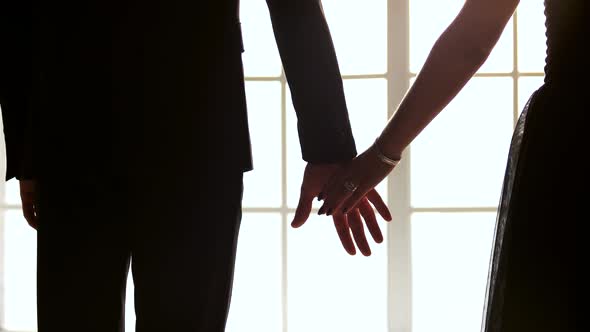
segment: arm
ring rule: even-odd
[[[518,4],[519,0],[467,0],[460,13],[435,43],[423,67],[419,73],[414,84],[404,98],[397,111],[384,130],[379,139],[379,143],[385,155],[389,156],[395,159],[401,157],[402,152],[411,142],[454,98],[486,60],[500,37],[502,32]]]
[[[32,150],[30,133],[31,127],[30,97],[21,91],[9,91],[0,98],[0,106],[2,109],[2,115],[4,135],[6,150],[6,169],[5,180],[7,181],[13,178],[20,180],[29,180],[33,178],[32,165]],[[9,84],[17,85],[19,83],[13,82]]]
[[[298,130],[304,160],[308,162],[303,179],[299,202],[292,225],[297,228],[304,224],[311,212],[313,199],[319,195],[324,184],[345,162],[349,162],[357,153],[349,121],[341,77],[336,56],[329,29],[323,13],[320,0],[267,0],[276,40],[289,86],[291,90],[293,102],[298,119]],[[383,238],[369,201],[376,206],[379,212],[387,219],[389,211],[376,192],[364,199],[364,205],[348,217],[342,214],[335,214],[333,218],[336,229],[344,248],[351,254],[357,253],[351,234],[364,256],[372,254],[363,230],[362,217],[376,242],[381,242]]]
[[[6,181],[15,178],[19,181],[23,215],[32,228],[37,226],[34,201],[35,193],[35,184],[33,180],[32,163],[32,113],[31,104],[33,72],[32,67],[32,59],[33,55],[32,46],[32,10],[30,2],[24,0],[15,2],[8,1],[0,6],[0,41],[0,93],[0,103],[6,149],[7,168],[5,177]]]
[[[367,191],[371,190],[391,172],[394,167],[381,161],[377,154],[381,153],[391,159],[400,159],[403,151],[426,126],[439,114],[462,89],[488,57],[517,6],[520,0],[467,0],[459,14],[442,34],[434,45],[424,65],[412,86],[374,145],[362,154],[325,189],[327,197],[324,206],[335,210],[340,208],[344,211],[355,206]],[[342,184],[347,178],[359,186],[353,194],[341,190]]]
[[[31,161],[31,139],[30,135],[31,125],[32,57],[32,10],[28,1],[19,1],[17,2],[8,2],[2,5],[0,11],[4,14],[0,18],[0,47],[2,51],[0,55],[0,106],[2,110],[2,116],[6,146],[6,157],[7,161],[6,180],[13,178],[21,179],[28,179],[32,178]]]
[[[303,157],[306,162],[321,164],[348,161],[356,155],[356,149],[349,121],[340,72],[334,48],[328,26],[323,14],[320,0],[267,0],[276,40],[292,96],[293,102],[298,119],[298,128]]]

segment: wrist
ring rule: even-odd
[[[380,142],[380,138],[377,138],[374,142],[372,146],[377,156],[380,161],[393,167],[394,167],[400,162],[401,158],[401,152],[398,153],[384,150],[383,147],[382,143]]]

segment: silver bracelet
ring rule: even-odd
[[[393,167],[395,167],[400,161],[400,159],[394,159],[390,158],[383,154],[383,153],[378,143],[378,142],[377,138],[373,144],[375,148],[377,153],[378,158],[383,162]]]

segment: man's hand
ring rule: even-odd
[[[365,235],[364,227],[362,221],[364,219],[370,234],[377,243],[383,242],[383,237],[377,221],[371,202],[384,219],[391,220],[391,216],[386,205],[376,191],[371,191],[357,206],[346,213],[332,213],[335,211],[327,211],[327,214],[332,215],[336,230],[343,246],[350,255],[356,255],[355,242],[363,255],[368,256],[372,253]],[[308,164],[305,170],[298,206],[296,210],[295,216],[291,224],[295,229],[301,226],[307,221],[312,209],[312,203],[314,198],[322,199],[321,192],[327,182],[343,165],[335,164],[318,165]]]
[[[329,215],[331,213],[347,213],[348,210],[353,209],[359,205],[365,197],[369,197],[374,190],[374,188],[390,174],[394,167],[383,162],[378,156],[378,152],[374,145],[337,171],[322,191],[324,203],[320,209],[320,214],[325,213]],[[352,191],[346,189],[346,183],[352,183],[356,188]]]
[[[35,194],[36,182],[33,180],[19,180],[20,188],[20,193],[22,205],[22,209],[24,217],[30,226],[36,229],[38,225],[34,200],[35,198]]]

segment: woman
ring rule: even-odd
[[[590,12],[587,0],[545,0],[545,6],[548,47],[545,70],[545,82],[531,97],[522,113],[513,136],[496,226],[496,235],[488,285],[487,303],[483,326],[483,331],[575,331],[574,282],[577,257],[577,238],[583,216],[581,186],[588,182],[581,155],[589,149],[582,139],[582,116],[588,109],[584,93],[588,86],[585,43],[590,32]],[[398,109],[374,144],[331,180],[319,196],[325,201],[319,212],[345,213],[390,173],[402,156],[402,152],[431,121],[460,91],[486,60],[518,4],[519,0],[467,0],[459,14],[434,45],[425,64]]]

